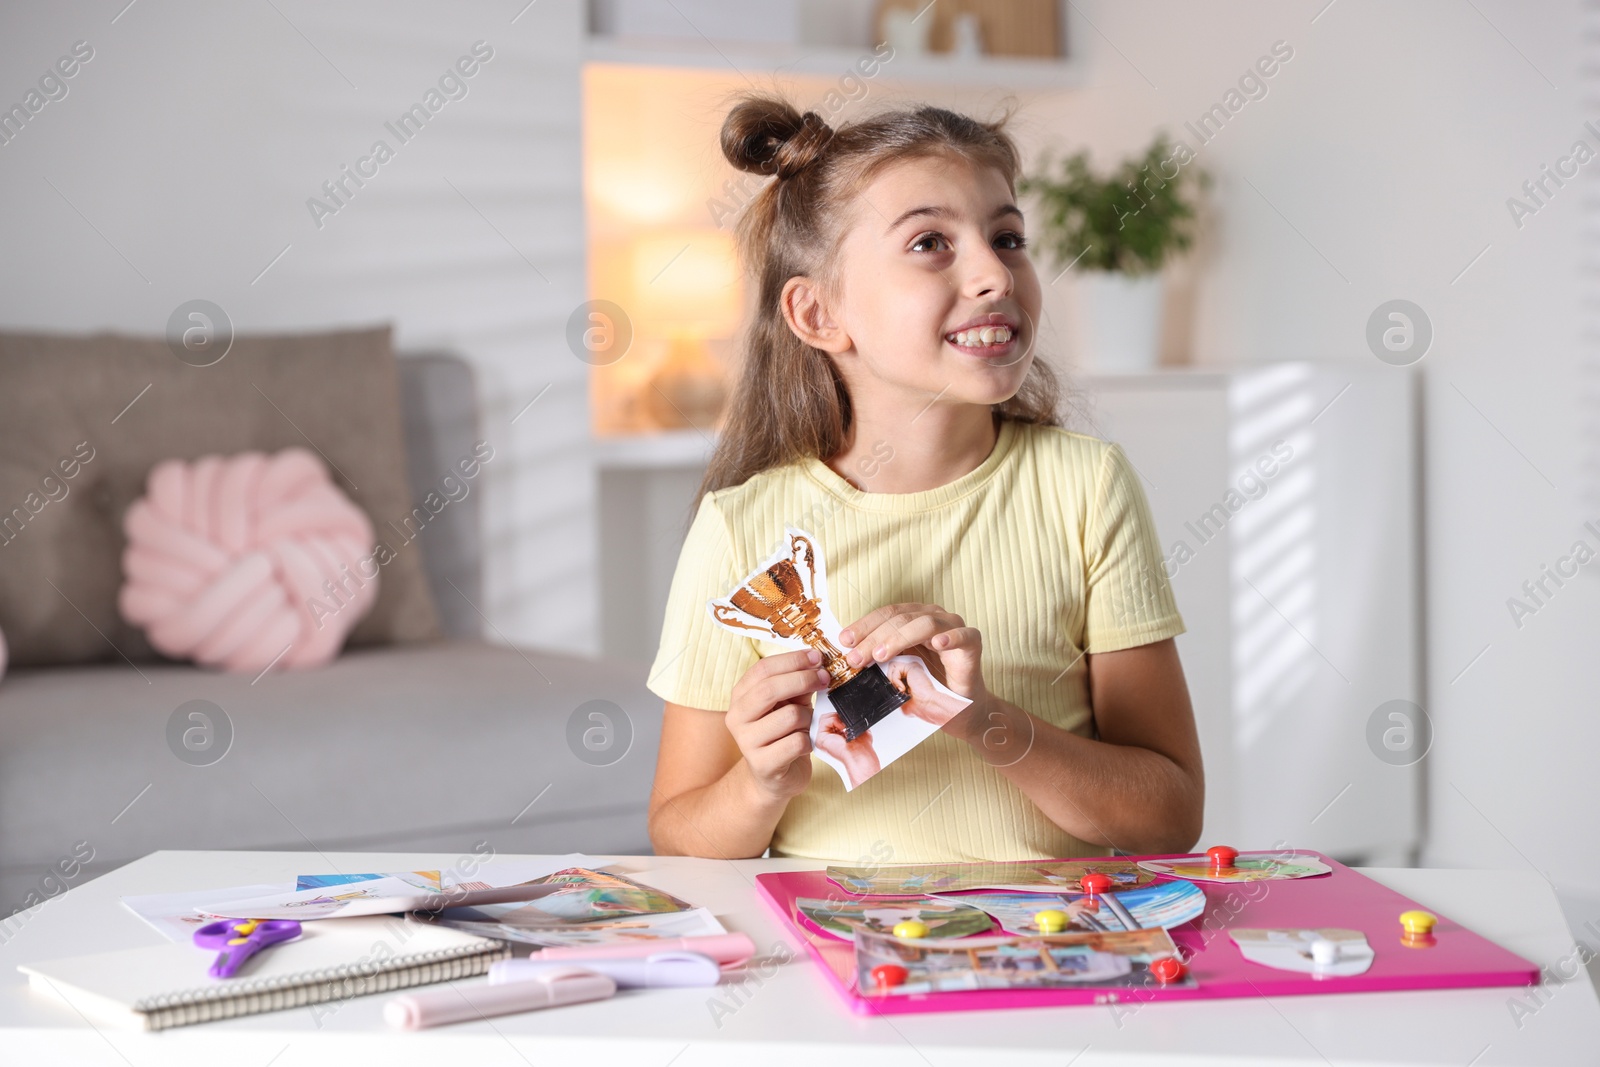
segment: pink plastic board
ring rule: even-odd
[[[1140,1001],[1530,985],[1538,982],[1538,967],[1441,915],[1429,947],[1415,948],[1401,943],[1400,913],[1426,907],[1319,853],[1312,853],[1332,868],[1330,875],[1239,885],[1197,883],[1208,896],[1207,911],[1200,918],[1170,931],[1196,984],[1188,989],[1162,987],[951,991],[912,996],[860,996],[856,990],[853,944],[819,932],[793,907],[796,897],[848,897],[852,895],[818,871],[759,874],[756,879],[760,892],[807,949],[828,981],[857,1014],[888,1014]],[[1376,956],[1365,974],[1343,977],[1321,977],[1271,968],[1244,959],[1226,931],[1234,927],[1279,928],[1347,928],[1364,933]],[[1170,857],[1140,856],[1125,859],[1153,859]]]

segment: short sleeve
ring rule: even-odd
[[[730,707],[732,687],[761,656],[756,641],[729,631],[712,620],[706,602],[728,595],[746,574],[738,572],[726,523],[711,493],[703,496],[682,548],[669,591],[659,648],[647,678],[647,689],[669,702],[702,709],[724,711]]]
[[[1104,455],[1085,529],[1086,609],[1084,650],[1089,653],[1107,652],[1152,643],[1183,633],[1186,629],[1177,609],[1148,502],[1137,474],[1119,445],[1112,444]]]

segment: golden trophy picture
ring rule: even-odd
[[[908,654],[851,668],[837,635],[843,628],[829,607],[826,591],[826,566],[816,539],[802,530],[785,526],[785,546],[749,574],[728,596],[706,602],[713,619],[735,633],[793,648],[815,648],[831,678],[827,691],[818,694],[810,733],[816,755],[832,765],[850,790],[916,745],[971,702],[935,680],[919,656]]]

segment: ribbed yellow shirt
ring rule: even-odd
[[[1155,642],[1183,632],[1143,489],[1119,445],[1061,429],[1004,421],[992,452],[977,468],[944,486],[912,493],[863,493],[815,457],[770,470],[702,498],[671,583],[661,642],[647,686],[669,703],[725,712],[734,683],[760,658],[787,650],[780,645],[737,636],[711,620],[706,601],[725,596],[781,543],[785,524],[813,533],[827,560],[827,596],[844,627],[878,606],[901,602],[933,603],[958,614],[983,634],[983,675],[991,692],[1048,722],[1084,736],[1094,736],[1084,656]],[[966,744],[940,731],[849,793],[833,769],[815,756],[808,789],[791,800],[773,835],[771,853],[839,862],[917,862],[1027,859],[1104,854],[1106,847],[1087,844],[1057,827],[1022,792]]]

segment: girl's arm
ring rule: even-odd
[[[648,817],[649,836],[657,854],[699,856],[724,859],[760,857],[768,848],[773,832],[791,797],[804,790],[811,777],[811,694],[826,688],[829,680],[816,651],[802,650],[763,658],[751,667],[734,687],[727,713],[667,703]]]
[[[1079,839],[1133,853],[1189,852],[1199,838],[1203,816],[1204,784],[1199,743],[1190,698],[1173,638],[1151,644],[1087,656],[1090,698],[1099,740],[1083,737],[1052,725],[991,694],[983,711],[977,701],[947,727],[1015,784],[1055,823]]]
[[[1198,840],[1203,817],[1204,786],[1199,744],[1190,699],[1173,638],[1138,647],[1088,656],[1089,690],[1098,739],[1085,738],[1048,723],[989,692],[981,674],[981,632],[935,604],[895,604],[874,610],[841,632],[851,665],[886,660],[917,645],[925,645],[937,653],[949,687],[974,702],[943,727],[1016,784],[1058,826],[1082,840],[1132,853],[1186,852]]]

